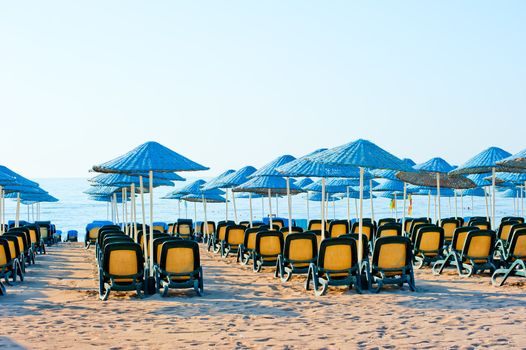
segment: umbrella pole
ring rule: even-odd
[[[272,199],[271,190],[269,187],[268,191],[269,207],[269,216],[270,230],[274,229],[273,228],[272,211]]]
[[[238,222],[237,209],[236,205],[235,196],[232,190],[232,198],[234,213],[234,219],[237,224]],[[225,190],[228,191],[228,189]]]
[[[437,197],[435,194],[434,199],[434,217],[436,223],[438,217],[437,214]]]
[[[374,224],[375,220],[374,209],[373,201],[373,197],[372,188],[373,188],[372,183],[372,179],[370,179],[369,186],[370,203],[371,207],[371,217]]]
[[[487,188],[483,187],[485,197],[486,209],[486,217],[489,222],[489,208],[488,195],[486,191],[486,189]]]
[[[526,181],[525,181],[523,189],[521,192],[521,216],[524,217],[524,200],[526,188]],[[3,206],[5,211],[5,203]],[[4,218],[4,224],[5,222],[5,216]]]
[[[330,194],[326,193],[325,204],[325,213],[326,219],[328,222],[329,218],[329,195]],[[328,226],[327,229],[328,231]]]
[[[204,200],[202,200],[204,212],[204,220],[203,229],[205,237],[209,238],[208,237],[208,228],[207,215],[207,211],[205,195],[203,193],[202,198]],[[203,240],[204,242],[204,239]]]
[[[348,185],[346,189],[347,199],[347,218],[349,230],[350,230],[351,225],[350,222],[351,222],[350,215],[350,188]]]
[[[109,203],[110,202],[106,202],[107,206],[106,204],[106,208],[107,220],[109,220],[110,216]]]
[[[194,203],[194,223],[198,222],[197,221],[197,206],[195,201]]]
[[[441,226],[441,205],[440,186],[440,173],[437,173],[437,191],[438,209],[438,217],[437,221],[439,226]]]
[[[496,188],[496,168],[492,168],[492,222],[490,226],[496,227],[496,202],[495,194]]]
[[[19,227],[20,215],[20,192],[17,192],[17,198],[16,209],[15,226],[17,228]]]
[[[148,248],[147,250],[146,227],[145,209],[144,190],[143,177],[139,175],[140,189],[141,206],[142,214],[142,232],[143,248],[145,259],[145,263],[149,262],[148,261]],[[141,244],[141,241],[137,243]]]
[[[122,207],[123,225],[124,225],[123,230],[126,235],[127,233],[126,214],[125,200],[126,196],[126,188],[123,187],[121,191],[122,201]]]
[[[290,178],[288,177],[286,177],[286,184],[287,194],[288,214],[288,222],[289,234],[293,233],[292,232],[292,216],[291,209],[292,203],[291,203],[290,184]]]
[[[471,199],[471,205],[472,203],[471,207],[472,217],[474,213],[474,197],[472,194]]]
[[[449,215],[452,216],[452,210],[451,197],[448,197],[449,211]]]
[[[118,224],[120,220],[118,208],[117,194],[115,193],[113,194],[114,198],[115,206],[116,218],[117,224]]]
[[[408,183],[404,182],[403,195],[404,196],[403,201],[403,208],[402,223],[402,227],[403,233],[405,230],[406,210],[407,189],[407,184]]]
[[[363,247],[363,241],[362,237],[363,231],[363,201],[364,179],[364,169],[365,168],[361,167],[359,168],[360,172],[360,183],[359,206],[359,235],[358,254],[359,268],[361,272],[361,267]]]
[[[428,191],[428,204],[427,217],[429,220],[430,216],[430,212],[431,200],[431,193],[432,192]]]
[[[149,243],[150,249],[150,276],[153,276],[153,222],[154,221],[153,214],[153,199],[154,201],[153,194],[153,172],[151,169],[149,172],[149,188],[150,194],[149,192],[150,202],[150,245]]]
[[[185,209],[185,219],[188,219],[188,203],[185,199],[184,203]]]
[[[228,221],[228,216],[229,218],[228,211],[228,189],[226,189],[225,194],[225,220]]]
[[[275,198],[276,206],[276,217],[279,217],[279,204],[278,199],[279,197],[277,193]]]
[[[337,201],[333,200],[333,218],[335,221],[336,217],[335,202]]]
[[[358,206],[358,201],[355,197],[354,201],[355,205],[355,218],[357,219],[359,217]]]
[[[181,201],[182,200],[178,199],[178,218],[181,218]]]
[[[250,191],[249,194],[249,212],[250,216],[249,217],[250,228],[254,227],[253,226],[253,222],[252,217],[253,219],[252,201],[252,195]]]
[[[398,215],[397,198],[397,194],[395,191],[394,196],[394,200],[395,214],[395,218],[398,222]]]
[[[132,212],[133,232],[133,236],[134,240],[137,235],[137,227],[136,212],[136,208],[135,187],[135,183],[132,183],[131,186],[131,198]]]
[[[321,234],[323,240],[325,237],[325,206],[324,202],[325,198],[325,178],[322,178],[322,192],[321,211],[321,217],[322,223],[321,221],[322,235]]]

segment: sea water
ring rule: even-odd
[[[85,178],[47,178],[35,180],[41,187],[60,200],[56,203],[42,203],[40,220],[49,220],[56,224],[57,229],[65,233],[69,230],[78,230],[80,240],[84,235],[86,225],[94,220],[108,220],[108,203],[90,200],[88,195],[82,192],[89,188],[90,184]],[[188,218],[199,221],[204,219],[204,208],[202,203],[189,203],[181,200],[180,207],[180,215],[178,200],[160,199],[166,194],[193,181],[198,178],[187,177],[187,182],[177,182],[174,187],[161,187],[154,189],[154,221],[174,222],[179,218]],[[296,219],[306,219],[309,213],[310,219],[320,218],[321,208],[319,202],[310,201],[307,208],[306,194],[292,195],[292,216]],[[463,197],[463,207],[458,196],[456,212],[458,216],[486,216],[486,206],[484,197],[473,197],[473,207],[471,197]],[[376,219],[384,217],[396,217],[396,212],[390,209],[390,198],[374,198],[374,214]],[[496,200],[496,211],[497,223],[502,216],[514,215],[514,200],[509,198],[499,198],[497,193]],[[253,220],[260,220],[269,213],[269,198],[252,198],[252,209]],[[428,216],[428,195],[424,196],[412,196],[412,217]],[[328,218],[347,219],[347,199],[329,203]],[[225,220],[225,204],[215,204],[207,203],[207,218],[214,221]],[[279,217],[287,218],[287,198],[272,198],[272,213]],[[250,213],[249,206],[249,199],[238,198],[236,204],[238,221],[249,220]],[[441,198],[441,211],[442,217],[455,216],[455,198]],[[15,219],[16,200],[6,199],[6,220]],[[21,220],[33,221],[33,214],[31,206],[21,205]],[[370,200],[364,200],[364,217],[371,217],[371,207]],[[351,219],[356,217],[356,200],[350,199],[350,206]],[[234,220],[233,202],[229,202],[229,219]],[[141,222],[140,200],[137,200],[137,221]],[[398,218],[403,210],[403,200],[398,200]],[[434,198],[431,197],[431,217],[435,217]],[[122,221],[122,205],[119,205],[119,217]],[[145,195],[145,204],[149,206],[149,195]],[[149,221],[149,208],[146,212],[147,223]],[[525,215],[519,209],[519,215]]]

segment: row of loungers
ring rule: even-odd
[[[6,286],[12,286],[19,279],[22,283],[28,267],[35,264],[37,254],[46,254],[46,244],[50,245],[57,242],[52,235],[53,229],[51,223],[45,222],[39,223],[24,223],[24,226],[16,227],[6,227],[5,233],[0,236],[0,295],[6,295]]]
[[[198,295],[202,295],[204,291],[203,274],[200,259],[198,243],[192,240],[187,240],[158,231],[154,231],[153,240],[150,240],[150,236],[139,231],[134,236],[131,229],[128,235],[123,232],[120,226],[112,225],[106,225],[97,229],[97,238],[95,242],[95,253],[99,271],[99,295],[101,300],[107,300],[111,291],[136,291],[140,298],[144,292],[150,289],[148,281],[150,261],[144,261],[143,247],[146,246],[149,252],[153,243],[153,272],[155,279],[155,291],[163,296],[168,294],[169,289],[192,288]]]

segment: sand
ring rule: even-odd
[[[521,278],[511,278],[508,285],[498,288],[491,286],[488,275],[462,279],[450,271],[439,277],[434,277],[429,269],[417,270],[416,275],[417,293],[393,287],[376,294],[366,293],[359,295],[352,291],[332,287],[326,296],[317,297],[303,289],[304,276],[294,277],[290,282],[282,283],[273,277],[273,268],[256,275],[249,267],[236,264],[232,258],[226,260],[202,250],[202,261],[205,277],[205,296],[197,298],[191,290],[173,292],[165,299],[157,295],[141,300],[136,298],[134,293],[111,293],[108,302],[99,302],[97,273],[92,250],[86,251],[78,244],[62,244],[48,248],[48,255],[38,256],[37,265],[29,268],[24,282],[8,288],[8,295],[0,298],[0,315],[1,319],[0,348],[30,349],[73,348],[128,349],[141,348],[160,349],[191,348],[241,349],[250,348],[305,349],[443,348],[464,349],[478,348],[503,349],[526,348],[526,290]]]

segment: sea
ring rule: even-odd
[[[40,220],[51,220],[63,234],[70,230],[78,231],[79,239],[83,239],[86,225],[95,220],[110,220],[107,203],[90,200],[88,195],[83,193],[90,185],[86,178],[43,178],[34,180],[44,189],[60,200],[55,203],[42,203],[40,207]],[[174,187],[159,187],[154,189],[154,208],[153,217],[154,221],[173,222],[180,218],[188,218],[198,222],[204,220],[204,206],[200,203],[189,203],[184,201],[160,199],[173,190],[198,179],[189,177],[186,182],[177,182]],[[441,198],[441,217],[457,216],[486,216],[486,206],[484,197],[464,197],[462,203],[459,196],[455,207],[455,198]],[[305,193],[292,196],[292,218],[297,219],[319,219],[321,212],[320,202],[307,201]],[[396,212],[392,207],[390,198],[377,197],[373,201],[374,214],[376,219],[384,217],[402,217],[403,201],[398,200]],[[496,195],[496,213],[497,223],[503,216],[516,215],[524,216],[523,203],[519,203],[517,212],[517,203],[512,198],[500,198]],[[252,212],[253,220],[261,220],[269,214],[269,201],[267,197],[252,199]],[[420,196],[412,195],[412,217],[428,216],[428,195]],[[329,203],[328,218],[347,219],[347,200],[343,199]],[[212,204],[207,203],[207,218],[214,221],[225,220],[225,203]],[[287,218],[287,197],[272,198],[272,215]],[[236,198],[237,220],[249,220],[250,213],[249,199]],[[15,219],[16,200],[6,198],[6,221]],[[21,205],[20,220],[34,221],[34,207]],[[364,217],[371,217],[371,200],[364,200]],[[355,199],[350,199],[350,208],[351,218],[356,218],[356,205]],[[430,217],[435,217],[434,198],[431,198]],[[234,220],[233,204],[229,202],[229,219]],[[140,218],[140,201],[137,200],[137,214]],[[149,205],[149,195],[145,195],[146,205]],[[149,223],[149,212],[147,208],[146,216]],[[118,217],[123,218],[120,211]]]

